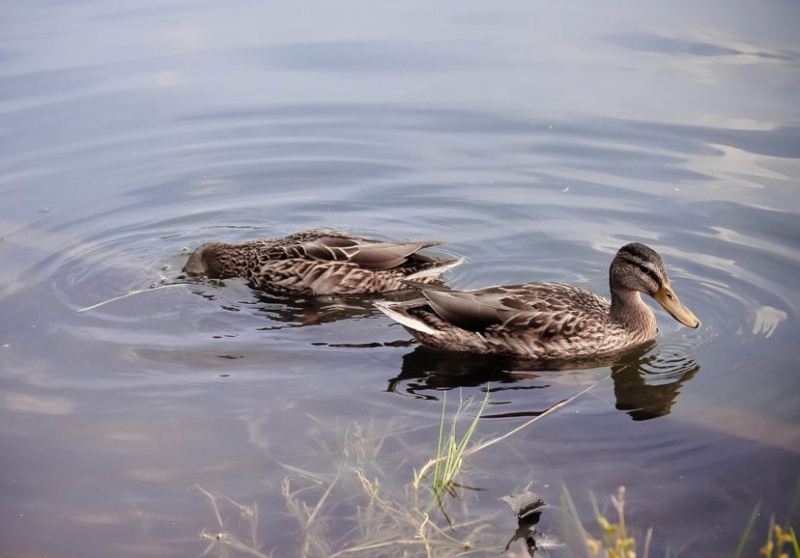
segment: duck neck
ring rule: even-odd
[[[658,330],[655,316],[652,310],[642,300],[639,292],[625,289],[613,289],[611,293],[612,297],[609,317],[621,325],[635,338],[642,341],[649,339],[656,335]]]

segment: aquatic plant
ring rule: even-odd
[[[254,556],[258,558],[270,558],[270,556],[261,552],[257,534],[258,522],[258,508],[255,501],[251,507],[243,505],[224,495],[210,492],[196,483],[195,486],[202,494],[208,498],[214,512],[219,528],[215,533],[210,534],[206,530],[202,530],[200,534],[201,539],[209,542],[201,557],[208,555],[213,550],[217,550],[217,554],[220,558],[229,556],[229,550],[235,550],[247,555]],[[249,536],[249,543],[243,540],[235,535],[231,529],[225,526],[217,500],[223,500],[237,508],[248,526]]]
[[[461,469],[464,454],[489,399],[490,391],[488,385],[482,404],[467,430],[458,441],[456,434],[456,426],[460,416],[464,414],[473,400],[461,400],[452,422],[449,434],[445,435],[446,396],[447,392],[442,393],[442,407],[437,445],[437,455],[424,466],[420,472],[415,472],[414,480],[412,485],[415,493],[418,491],[420,483],[428,469],[433,465],[434,469],[431,485],[432,493],[441,505],[441,496],[444,491],[453,494],[454,478]]]
[[[380,483],[384,473],[377,465],[377,454],[389,433],[375,435],[356,426],[346,432],[340,451],[331,453],[328,444],[320,444],[337,465],[334,475],[313,473],[293,466],[284,465],[292,474],[283,479],[281,489],[289,513],[300,525],[302,536],[299,555],[304,557],[323,556],[406,556],[411,553],[427,556],[451,556],[469,549],[483,548],[488,551],[502,544],[497,534],[490,530],[490,518],[483,516],[472,518],[469,513],[459,514],[456,521],[443,522],[416,503],[416,497],[407,490],[408,486],[398,489],[396,483]],[[333,517],[336,518],[339,536],[332,536]],[[341,533],[343,524],[350,527]]]
[[[600,537],[596,538],[590,535],[580,519],[573,501],[566,487],[562,491],[562,504],[568,511],[571,521],[566,527],[570,539],[576,538],[583,541],[587,555],[591,557],[604,556],[610,558],[636,558],[636,552],[637,544],[635,538],[630,535],[627,529],[624,510],[625,506],[625,486],[620,486],[616,495],[610,495],[610,501],[617,515],[615,524],[601,512],[594,494],[590,493],[591,501],[596,521],[601,531]],[[652,534],[652,528],[648,528],[642,548],[643,557],[647,558]],[[576,533],[569,534],[572,529]]]
[[[770,516],[770,525],[768,531],[767,543],[760,549],[760,554],[768,558],[789,558],[789,553],[784,551],[784,546],[788,544],[793,549],[795,558],[800,558],[800,545],[796,533],[792,527],[788,527],[788,532],[783,529],[779,524],[775,523],[775,515]]]
[[[771,515],[767,535],[767,541],[758,553],[768,558],[789,558],[790,554],[784,550],[784,546],[788,544],[793,553],[794,558],[800,558],[800,545],[795,531],[790,522],[796,505],[800,500],[800,476],[795,486],[794,499],[784,526],[777,524],[775,520],[775,514]],[[740,558],[743,554],[745,546],[750,537],[761,506],[761,500],[754,507],[736,550],[733,558]]]
[[[385,442],[402,443],[402,434],[390,426],[382,433],[355,425],[345,431],[344,437],[338,441],[338,447],[320,442],[319,446],[335,465],[335,473],[316,473],[291,465],[280,463],[291,474],[283,479],[281,489],[289,513],[299,524],[302,536],[300,556],[346,556],[356,553],[360,556],[407,556],[415,551],[427,557],[456,555],[468,551],[496,552],[507,544],[504,534],[496,529],[490,516],[474,516],[464,496],[464,484],[456,482],[466,458],[504,440],[564,406],[596,386],[597,382],[574,395],[559,402],[500,436],[473,443],[479,420],[489,402],[490,389],[466,431],[459,437],[457,426],[468,412],[473,400],[461,401],[448,426],[446,396],[443,392],[435,456],[419,469],[415,468],[412,483],[404,485],[385,473],[378,461],[386,463],[386,457],[378,458]],[[429,479],[430,500],[420,503],[417,495],[424,479]],[[444,496],[454,497],[449,501],[459,504],[456,509],[445,512]],[[403,448],[404,459],[425,450]],[[330,534],[335,530],[340,533],[336,538]],[[440,513],[433,511],[438,503]]]
[[[564,546],[565,556],[617,558],[648,558],[654,530],[639,531],[630,527],[626,511],[626,489],[622,485],[603,507],[590,492],[594,523],[585,527],[565,486],[560,500],[568,515],[559,536],[567,545],[562,545],[554,536],[530,529],[515,533],[510,542],[496,523],[496,515],[476,515],[464,483],[464,463],[468,457],[506,439],[592,389],[596,383],[499,436],[481,441],[473,441],[490,397],[488,388],[474,415],[469,411],[477,405],[473,399],[460,399],[453,415],[448,415],[447,393],[443,392],[434,456],[418,469],[412,465],[431,450],[432,442],[421,447],[407,447],[403,430],[391,423],[379,430],[373,425],[353,424],[343,430],[309,416],[323,429],[316,439],[316,450],[312,456],[316,469],[323,465],[322,473],[274,460],[288,473],[277,481],[289,516],[299,525],[299,557],[338,557],[451,556],[474,552],[495,554],[505,546],[509,556],[527,558],[541,548]],[[211,501],[220,531],[200,533],[209,544],[203,555],[216,551],[219,556],[242,555],[265,557],[256,535],[258,508],[242,505],[225,496],[197,487]],[[767,558],[800,558],[796,534],[788,522],[778,526],[772,518],[767,542],[760,551]],[[217,502],[235,506],[246,523],[239,531],[223,523]],[[741,557],[761,507],[756,505],[735,555]],[[408,483],[398,480],[409,467],[414,472]],[[419,500],[420,487],[430,492],[431,499]],[[460,433],[467,417],[469,425]],[[393,470],[386,469],[394,461]]]

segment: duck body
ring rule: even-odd
[[[236,244],[213,242],[203,244],[192,253],[182,271],[191,275],[220,279],[239,277],[246,280],[251,287],[277,293],[311,295],[382,293],[408,287],[404,282],[410,280],[426,284],[436,279],[444,271],[461,263],[461,258],[437,258],[420,254],[420,250],[444,243],[440,241],[403,242],[385,242],[340,231],[325,229],[311,229],[280,238],[259,239]]]
[[[423,344],[442,349],[487,354],[501,354],[540,360],[584,359],[626,350],[652,339],[658,331],[655,314],[641,299],[640,292],[652,296],[680,322],[694,329],[700,325],[697,319],[677,298],[673,291],[662,260],[656,252],[642,244],[634,243],[621,247],[610,267],[611,300],[581,288],[561,283],[532,283],[494,287],[468,291],[455,291],[420,287],[424,298],[400,303],[376,303],[377,307],[402,325]]]

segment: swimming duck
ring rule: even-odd
[[[640,292],[651,296],[679,322],[691,328],[698,328],[699,322],[692,312],[681,303],[673,290],[662,259],[654,250],[640,243],[623,245],[609,266],[611,301],[579,287],[552,282],[499,286],[469,291],[457,291],[420,286],[424,298],[405,302],[376,302],[379,309],[398,322],[423,344],[442,349],[488,354],[502,354],[541,360],[580,359],[622,351],[644,343],[654,337],[658,330],[654,313],[641,299]]]
[[[378,293],[408,288],[404,281],[410,280],[426,284],[434,280],[444,271],[461,263],[461,258],[438,258],[419,254],[419,250],[444,243],[440,241],[403,242],[385,242],[345,232],[323,229],[311,229],[284,237],[253,240],[238,244],[211,242],[203,244],[194,251],[182,270],[191,275],[222,279],[238,277],[246,279],[250,287],[278,293],[312,295]]]

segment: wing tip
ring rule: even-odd
[[[408,315],[407,313],[399,311],[398,308],[402,308],[404,305],[403,303],[383,302],[378,301],[373,303],[376,308],[397,322],[404,326],[413,330],[432,335],[437,335],[440,333],[421,321]]]
[[[445,260],[432,267],[410,274],[406,277],[406,281],[413,281],[417,279],[433,276],[437,276],[451,269],[460,265],[464,262],[464,258],[454,258],[456,259]]]

